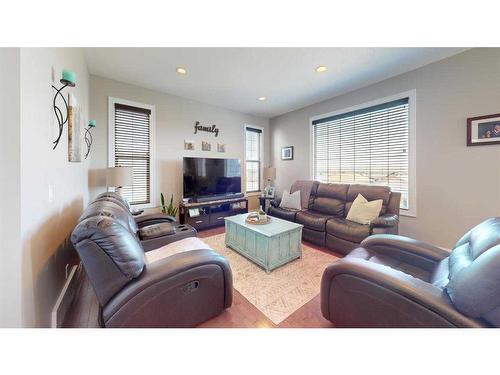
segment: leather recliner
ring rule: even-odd
[[[361,245],[344,258],[328,266],[324,272],[321,284],[321,310],[324,317],[340,327],[500,327],[500,239],[500,217],[489,219],[473,228],[457,242],[451,253],[438,247],[402,236],[390,235],[374,235],[363,241]]]
[[[171,255],[150,263],[146,262],[144,250],[141,243],[131,228],[132,223],[118,213],[114,202],[93,202],[102,205],[100,211],[94,206],[81,219],[71,234],[71,240],[81,259],[90,282],[95,292],[100,305],[99,323],[104,327],[192,327],[219,314],[232,305],[232,275],[228,261],[207,247]],[[93,210],[93,215],[87,215]]]
[[[175,217],[162,213],[156,213],[135,215],[128,201],[116,192],[105,192],[98,195],[94,201],[110,201],[115,203],[121,206],[131,214],[137,224],[138,228],[141,228],[150,225],[162,223],[176,223],[177,221]],[[142,210],[138,212],[142,212]]]
[[[174,241],[187,237],[196,236],[196,230],[190,226],[178,224],[173,217],[160,213],[151,214],[134,217],[128,208],[128,203],[115,193],[109,192],[100,195],[86,208],[80,217],[79,221],[92,216],[101,215],[112,217],[118,220],[129,229],[132,234],[133,232],[141,242],[142,247],[146,251],[151,251]],[[173,225],[176,230],[175,234],[170,233],[163,235],[156,234],[153,236],[143,235],[145,228],[161,224],[166,223]]]

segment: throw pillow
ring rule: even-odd
[[[369,225],[372,221],[378,217],[382,208],[383,200],[379,200],[369,201],[364,197],[360,193],[353,202],[351,207],[347,215],[346,219],[357,223],[365,225]]]
[[[302,208],[301,205],[301,201],[300,190],[294,192],[294,193],[290,194],[288,190],[284,190],[281,201],[280,206],[281,208],[285,208],[299,210]]]

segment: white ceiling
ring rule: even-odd
[[[195,100],[242,112],[270,118],[406,72],[464,51],[462,48],[87,48],[85,52],[90,72],[92,74]],[[325,65],[329,69],[322,74],[314,72],[317,65]],[[179,65],[187,69],[187,75],[178,75],[175,70]],[[263,95],[268,99],[262,102],[257,99]]]

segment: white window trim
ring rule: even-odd
[[[409,166],[409,177],[408,187],[409,209],[400,209],[400,215],[404,216],[417,217],[417,196],[416,173],[416,129],[417,125],[416,120],[416,89],[411,90],[357,105],[339,110],[311,117],[309,122],[310,128],[310,153],[309,157],[310,175],[310,179],[314,179],[313,170],[314,151],[313,121],[365,108],[404,98],[409,98]]]
[[[257,195],[261,195],[262,191],[264,162],[264,141],[265,131],[263,127],[249,124],[244,124],[243,150],[244,150],[244,180],[245,194],[250,196]],[[259,180],[260,184],[258,191],[247,192],[246,189],[247,184],[246,183],[246,128],[252,128],[256,129],[261,130],[260,143],[260,176]]]
[[[156,121],[155,106],[153,105],[112,97],[108,97],[108,167],[114,167],[115,151],[114,143],[115,139],[114,133],[115,119],[115,104],[120,104],[147,109],[151,111],[150,126],[150,188],[151,200],[149,204],[145,204],[133,205],[137,208],[152,208],[157,206],[157,202],[156,169]],[[113,189],[108,187],[108,190]]]

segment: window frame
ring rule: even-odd
[[[314,144],[314,134],[313,121],[322,119],[327,117],[334,116],[393,101],[401,99],[408,98],[408,111],[409,121],[408,126],[409,130],[408,139],[408,145],[409,149],[408,156],[408,197],[409,205],[408,209],[400,208],[400,215],[404,216],[417,217],[417,203],[416,174],[417,170],[416,159],[416,89],[414,89],[385,97],[346,108],[314,116],[309,118],[309,123],[310,129],[309,134],[310,140],[310,148],[309,163],[310,169],[309,173],[310,179],[314,179],[314,157],[315,153]]]
[[[152,208],[157,206],[156,168],[156,119],[155,106],[152,105],[109,96],[108,101],[108,167],[115,167],[115,104],[120,104],[135,107],[147,109],[151,111],[150,124],[150,176],[149,180],[150,188],[150,202],[145,204],[134,204],[133,206],[137,208]],[[110,191],[115,188],[107,187],[108,191]]]
[[[262,127],[249,124],[244,124],[244,163],[244,169],[245,177],[244,181],[245,187],[245,192],[250,195],[255,194],[260,194],[262,191],[263,169],[264,161],[264,148],[263,150],[264,143],[264,128]],[[254,162],[256,160],[247,160],[246,153],[247,132],[247,128],[257,129],[261,131],[260,135],[259,148],[259,177],[258,190],[247,191],[247,161]]]

